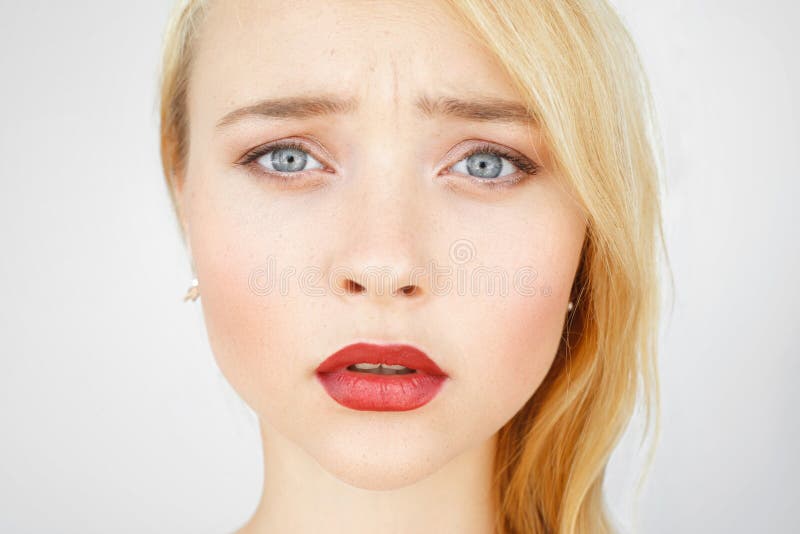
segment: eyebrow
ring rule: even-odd
[[[535,122],[534,115],[521,103],[493,97],[480,97],[470,100],[446,97],[433,98],[422,96],[417,99],[417,107],[429,118],[437,115],[448,116],[471,121],[484,122],[509,122],[530,123]]]
[[[521,103],[493,97],[477,97],[469,100],[449,97],[432,98],[424,95],[417,98],[416,107],[425,117],[445,116],[474,122],[505,122],[526,124],[535,122],[534,115]],[[337,114],[350,114],[358,109],[358,101],[352,98],[344,99],[332,96],[318,95],[267,99],[230,112],[217,122],[217,129],[234,123],[244,118],[254,116],[277,119],[302,119]]]
[[[267,118],[285,119],[289,118],[300,119],[326,115],[351,113],[357,109],[357,102],[352,99],[343,99],[325,96],[311,96],[307,97],[294,97],[267,99],[252,105],[237,109],[227,114],[218,122],[217,127],[224,127],[248,116],[259,116]]]

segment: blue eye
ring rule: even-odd
[[[538,165],[524,156],[513,151],[498,147],[491,144],[485,143],[469,151],[465,158],[453,165],[449,170],[464,175],[479,186],[490,188],[503,188],[512,186],[520,182],[524,179],[538,173],[540,169]]]
[[[254,158],[255,162],[269,171],[285,173],[293,173],[307,170],[324,168],[321,163],[314,158],[308,152],[297,146],[272,146],[266,151]]]
[[[490,179],[507,176],[517,171],[517,167],[504,157],[492,152],[476,152],[455,164],[452,170],[465,174],[479,178]]]

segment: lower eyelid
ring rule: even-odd
[[[527,176],[519,172],[516,177],[512,174],[508,175],[502,179],[483,179],[478,177],[470,176],[470,182],[480,187],[490,189],[501,189],[511,187],[523,181]]]
[[[328,185],[328,180],[322,177],[313,175],[309,175],[295,176],[301,173],[284,173],[268,171],[261,169],[249,168],[248,171],[258,179],[266,181],[284,189],[309,189],[314,190]]]

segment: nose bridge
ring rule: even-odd
[[[426,236],[423,211],[425,207],[418,202],[415,183],[419,178],[410,174],[408,165],[388,171],[383,165],[371,172],[367,171],[353,178],[345,202],[350,208],[345,211],[346,222],[341,226],[348,230],[342,232],[336,246],[334,266],[338,269],[335,277],[337,288],[347,294],[365,293],[378,301],[400,295],[418,295],[424,290],[425,280],[423,253],[426,249]]]

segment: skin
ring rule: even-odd
[[[420,113],[415,103],[420,95],[473,98],[479,95],[521,102],[497,61],[438,3],[426,1],[382,2],[313,0],[293,2],[228,0],[214,3],[201,27],[189,89],[190,151],[177,196],[196,271],[210,345],[222,373],[259,417],[264,451],[264,489],[257,511],[238,532],[435,532],[490,533],[493,511],[489,493],[496,433],[531,397],[549,370],[558,347],[586,228],[583,215],[554,172],[536,125],[515,122],[483,121]],[[450,377],[437,396],[423,407],[405,412],[357,411],[338,405],[315,379],[315,369],[329,354],[354,341],[411,343],[424,350]],[[491,189],[453,168],[478,141],[509,148],[541,166],[540,171],[507,188]],[[268,98],[323,94],[358,100],[358,109],[349,113],[282,119],[247,115],[218,128],[219,121],[231,112]],[[508,292],[435,287],[432,275],[413,275],[413,269],[430,263],[471,274],[481,265],[514,274],[527,266],[536,273],[533,296],[510,286]],[[283,181],[257,162],[247,167],[236,163],[253,147],[288,138],[299,141],[324,168],[296,172]],[[250,276],[263,270],[271,256],[275,273],[296,269],[283,291],[256,291]],[[318,274],[313,286],[325,290],[317,295],[300,286],[296,274],[311,268]],[[364,274],[371,267],[389,268],[390,282]],[[471,251],[469,262],[451,252],[454,243]],[[412,295],[396,290],[413,284]]]

